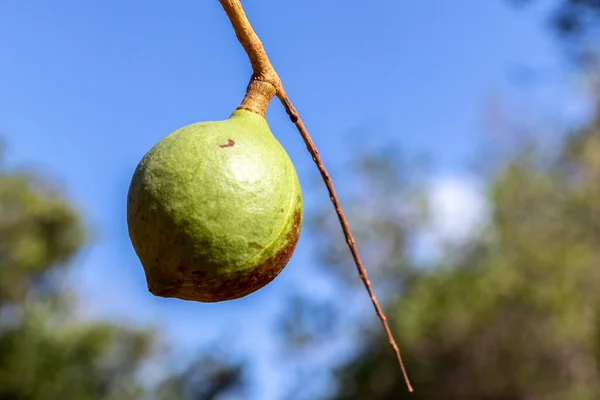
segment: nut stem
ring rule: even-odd
[[[271,100],[276,95],[276,89],[274,85],[268,82],[252,79],[248,85],[246,93],[241,103],[237,108],[240,109],[248,110],[256,113],[264,117],[268,106]]]

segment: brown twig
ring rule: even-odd
[[[271,64],[261,42],[250,24],[243,10],[240,0],[219,0],[233,27],[237,37],[247,54],[253,70],[253,74],[245,98],[240,108],[255,109],[247,103],[255,103],[248,98],[260,97],[261,104],[255,108],[262,110],[261,115],[266,110],[266,106],[271,99],[272,95],[267,94],[268,99],[263,95],[258,94],[256,89],[257,83],[272,85],[277,96],[302,137],[308,150],[320,173],[330,195],[330,199],[333,204],[337,214],[348,245],[358,270],[361,279],[370,296],[373,305],[386,333],[390,345],[395,353],[409,391],[414,392],[405,369],[399,349],[389,327],[386,317],[379,304],[359,255],[353,236],[330,177],[323,163],[318,151],[300,117],[284,90],[280,79]],[[263,88],[262,92],[269,92]]]

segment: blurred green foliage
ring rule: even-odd
[[[0,399],[131,399],[139,397],[141,390],[135,378],[136,369],[150,351],[151,332],[136,331],[103,323],[84,324],[76,320],[72,295],[62,283],[70,261],[85,242],[85,232],[78,215],[56,190],[30,173],[9,170],[2,165],[0,174]]]
[[[488,197],[490,216],[488,223],[470,241],[446,251],[435,266],[427,268],[416,266],[410,268],[410,279],[387,305],[388,313],[393,321],[415,390],[415,394],[407,394],[392,352],[379,332],[371,335],[370,345],[338,371],[338,393],[332,399],[457,399],[576,400],[597,399],[600,395],[600,210],[600,118],[586,128],[567,137],[559,149],[541,152],[530,146],[490,178]],[[396,274],[406,275],[406,266],[397,262]],[[398,259],[391,253],[382,258],[390,262]],[[398,224],[398,233],[405,230]]]
[[[123,400],[128,399],[210,400],[235,389],[240,393],[242,380],[241,367],[221,360],[201,358],[185,371],[173,374],[158,385],[156,392],[141,384],[139,373],[144,364],[155,354],[154,332],[103,322],[82,321],[76,314],[77,299],[64,281],[70,265],[77,252],[86,242],[86,233],[79,215],[70,203],[53,187],[34,173],[12,170],[0,163],[0,400],[83,400],[90,399]]]
[[[342,199],[359,247],[381,301],[385,306],[416,392],[408,395],[399,367],[376,318],[363,318],[349,335],[357,335],[356,354],[349,353],[334,371],[334,388],[327,397],[333,400],[451,399],[516,400],[588,400],[600,398],[600,185],[600,103],[597,95],[595,117],[575,132],[565,132],[564,140],[554,147],[544,143],[520,143],[514,155],[508,158],[488,159],[483,175],[489,214],[484,224],[465,242],[444,243],[432,264],[420,262],[410,255],[417,235],[429,226],[431,215],[437,212],[427,200],[427,191],[411,166],[403,164],[389,152],[362,154],[354,162],[353,176],[363,184],[357,192]],[[600,2],[593,0],[558,0],[548,20],[570,59],[584,76],[598,74]],[[363,291],[334,215],[327,209],[312,218],[313,232],[321,238],[318,252],[325,265],[358,294]],[[301,331],[311,324],[312,317],[307,316],[295,325]],[[313,330],[313,343],[319,343],[319,337],[332,335]],[[597,87],[591,78],[589,92],[597,93]],[[353,310],[341,308],[336,313],[347,314]]]

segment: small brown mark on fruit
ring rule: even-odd
[[[234,140],[230,139],[228,139],[226,144],[219,145],[220,148],[233,147],[235,144]]]
[[[282,208],[280,209],[281,213],[284,213],[284,209]]]

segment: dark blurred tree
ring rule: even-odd
[[[150,333],[100,323],[84,324],[76,321],[73,298],[63,283],[68,264],[85,240],[85,233],[77,213],[56,190],[30,173],[10,171],[2,164],[0,171],[0,399],[126,399],[139,398],[141,390],[134,375],[140,364],[148,354],[151,341]]]
[[[351,359],[338,370],[338,391],[333,399],[394,399],[403,398],[426,399],[498,399],[517,400],[558,399],[591,400],[600,397],[600,207],[600,116],[586,128],[567,137],[560,148],[551,153],[529,148],[491,178],[489,188],[490,220],[477,236],[463,245],[446,250],[435,268],[408,267],[389,249],[383,258],[390,264],[396,263],[397,275],[411,277],[396,293],[396,299],[388,301],[388,313],[393,320],[416,392],[408,396],[395,360],[375,321],[366,337],[370,338],[357,357]],[[405,229],[395,216],[390,214],[388,220],[391,225],[396,221],[399,236]],[[372,222],[362,219],[367,231],[378,224],[380,218]],[[342,250],[342,242],[332,245]]]
[[[576,62],[580,67],[590,68],[597,68],[599,60],[600,50],[598,45],[600,37],[600,1],[596,0],[554,0],[556,7],[550,18],[550,25],[552,29],[563,43],[572,60]],[[507,0],[511,3],[520,6],[538,2],[540,0]]]
[[[554,148],[524,142],[520,153],[487,177],[490,218],[475,236],[466,242],[445,243],[434,265],[424,265],[413,257],[414,238],[428,226],[431,207],[424,198],[418,179],[408,179],[414,172],[411,166],[399,165],[397,155],[356,151],[354,178],[359,189],[342,200],[373,283],[393,322],[416,392],[408,395],[396,361],[376,318],[359,319],[353,332],[343,332],[344,336],[354,336],[356,353],[349,352],[335,373],[336,388],[328,398],[340,400],[353,399],[505,399],[509,400],[566,399],[583,400],[600,398],[600,299],[600,244],[600,115],[599,111],[595,120],[579,131],[565,135],[565,140]],[[600,2],[595,0],[559,0],[550,20],[559,40],[582,73],[598,73]],[[312,218],[311,227],[319,238],[317,253],[327,268],[360,293],[362,289],[333,213],[325,209]],[[283,318],[282,326],[310,337],[302,342],[324,347],[319,338],[332,335],[310,328],[315,322],[310,314],[293,322],[291,313]],[[343,306],[333,314],[344,315],[353,311]]]
[[[174,375],[162,383],[158,391],[158,400],[169,400],[173,399],[188,400],[216,400],[225,396],[234,396],[234,398],[244,398],[245,383],[244,370],[245,366],[241,363],[236,363],[224,362],[224,357],[211,354],[205,354],[192,363],[184,372]]]
[[[157,394],[147,392],[139,380],[140,369],[153,353],[153,332],[99,322],[85,322],[77,318],[75,310],[76,299],[64,280],[69,266],[77,252],[85,242],[86,236],[79,215],[60,193],[36,174],[8,169],[0,157],[0,400],[70,400],[103,399],[116,400],[157,398]],[[202,358],[186,372],[169,378],[161,387],[171,389],[170,400],[210,400],[234,389],[240,389],[241,367],[213,359],[210,363]]]

